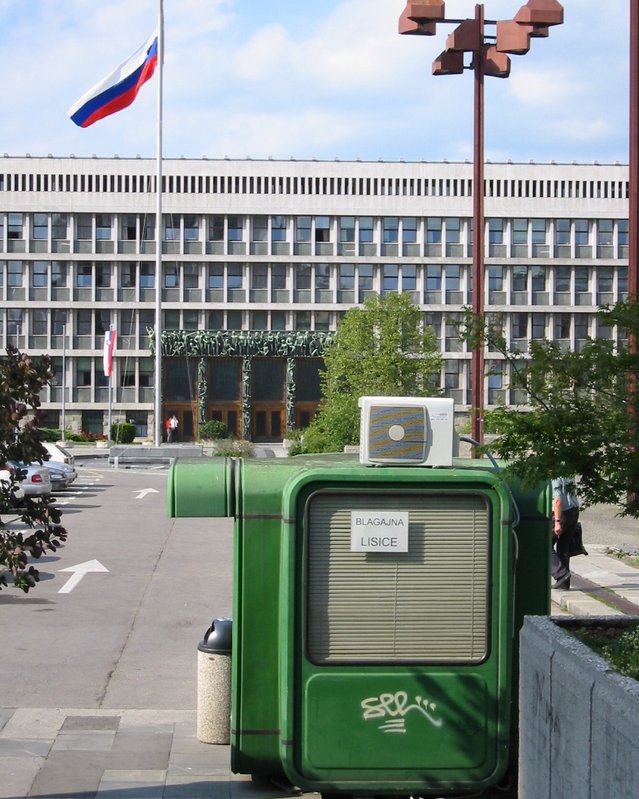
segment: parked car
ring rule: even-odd
[[[51,461],[64,463],[73,467],[74,467],[74,456],[65,448],[58,444],[47,442],[42,442],[42,445],[49,454],[49,460]]]
[[[0,501],[0,512],[9,512],[13,509],[14,505],[20,504],[25,497],[25,493],[23,488],[21,482],[14,482],[12,492],[13,498],[9,503],[5,505],[4,498]],[[0,469],[0,487],[3,489],[8,489],[11,485],[12,475],[12,471],[6,464],[4,468]]]
[[[52,486],[54,490],[59,489],[64,489],[71,485],[78,477],[75,467],[69,465],[58,461],[49,460],[43,461],[42,465],[49,473]],[[35,462],[32,465],[40,466],[40,464]]]
[[[30,497],[47,496],[51,494],[52,488],[52,484],[49,471],[43,466],[39,464],[27,464],[20,462],[9,461],[7,465],[20,471],[23,477],[20,483],[26,497]]]

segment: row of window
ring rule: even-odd
[[[411,292],[428,304],[455,304],[469,302],[472,295],[472,269],[470,265],[446,264],[418,264],[224,263],[164,262],[162,269],[165,300],[180,299],[170,293],[183,288],[185,300],[199,301],[203,285],[207,292],[206,301],[239,302],[249,302],[318,302],[361,303],[373,292]],[[627,267],[600,266],[596,267],[578,266],[505,265],[489,264],[486,269],[489,304],[547,304],[552,301],[564,304],[581,295],[591,294],[577,304],[599,304],[623,297],[627,291]],[[23,288],[27,282],[34,289],[56,289],[72,287],[78,289],[112,289],[115,284],[122,289],[155,289],[155,263],[122,263],[8,260],[0,262],[0,291],[5,285],[9,289]],[[600,295],[610,295],[600,300]]]
[[[349,177],[253,175],[162,175],[162,191],[166,194],[248,194],[309,195],[472,197],[472,180],[468,178],[370,177]],[[157,182],[155,175],[15,173],[0,173],[0,191],[29,192],[57,192],[136,193],[155,194]],[[503,179],[487,178],[484,183],[486,197],[494,197],[617,199],[628,197],[628,182],[624,180],[567,180]]]
[[[286,216],[278,215],[228,216],[164,215],[162,232],[163,242],[190,245],[204,241],[213,245],[206,249],[215,255],[231,252],[240,244],[250,242],[252,254],[289,254],[284,244],[293,242],[297,245],[337,245],[337,254],[370,255],[382,250],[382,254],[399,254],[399,244],[404,255],[433,254],[441,255],[444,245],[448,254],[468,254],[472,245],[472,220],[459,217]],[[548,258],[553,253],[555,257],[623,257],[627,255],[628,221],[623,219],[569,219],[487,218],[487,254],[491,256]],[[0,242],[6,241],[9,249],[15,249],[16,242],[33,241],[32,251],[41,251],[36,242],[50,244],[53,251],[61,251],[54,243],[85,242],[153,242],[155,238],[155,215],[134,215],[38,213],[29,214],[11,212],[0,216]]]
[[[0,310],[0,333],[4,343],[34,349],[101,349],[105,332],[113,327],[117,332],[117,350],[143,350],[149,347],[149,331],[154,325],[154,312],[149,310],[130,310],[88,309],[69,311],[68,310],[16,309]],[[325,311],[286,311],[270,310],[248,311],[222,309],[210,310],[169,309],[162,312],[163,329],[192,331],[203,330],[334,330],[345,312]],[[613,338],[613,329],[604,326],[592,313],[536,312],[489,313],[488,317],[493,327],[500,329],[512,346],[527,349],[528,340],[545,338],[577,345],[589,337]],[[461,312],[426,311],[423,315],[424,323],[432,327],[446,352],[466,352],[465,345],[459,340],[458,329],[463,319]]]

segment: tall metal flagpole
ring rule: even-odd
[[[162,317],[161,303],[162,295],[162,112],[163,78],[164,31],[163,18],[163,5],[162,0],[158,0],[158,72],[157,95],[157,133],[156,156],[157,165],[156,180],[156,224],[155,237],[156,255],[155,278],[155,387],[154,408],[155,420],[154,425],[155,431],[154,442],[155,446],[160,446],[162,439],[162,361],[161,355]]]

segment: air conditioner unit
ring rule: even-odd
[[[361,410],[360,445],[360,462],[366,465],[451,466],[453,453],[454,411],[454,400],[447,398],[370,397],[361,397],[359,403]]]

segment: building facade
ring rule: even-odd
[[[32,354],[49,353],[56,367],[56,379],[42,398],[48,424],[106,434],[109,403],[114,421],[133,420],[140,436],[154,437],[154,335],[156,280],[160,280],[162,299],[162,414],[178,413],[183,439],[193,438],[203,420],[219,418],[238,436],[257,441],[282,439],[287,429],[308,425],[318,404],[322,348],[345,312],[374,293],[407,292],[423,312],[424,322],[434,327],[443,357],[441,385],[462,412],[470,402],[470,350],[459,340],[457,323],[472,300],[472,164],[440,163],[175,159],[163,163],[162,275],[156,276],[155,161],[148,159],[3,157],[0,161],[0,330],[3,345],[12,344]],[[625,165],[487,164],[485,172],[486,312],[500,322],[510,345],[526,349],[531,338],[548,338],[569,349],[579,349],[589,336],[614,337],[617,331],[602,327],[595,318],[596,308],[627,295],[628,171]],[[505,363],[494,353],[486,352],[485,405],[521,403],[526,399],[510,388]],[[102,364],[104,331],[117,330],[111,400]]]

